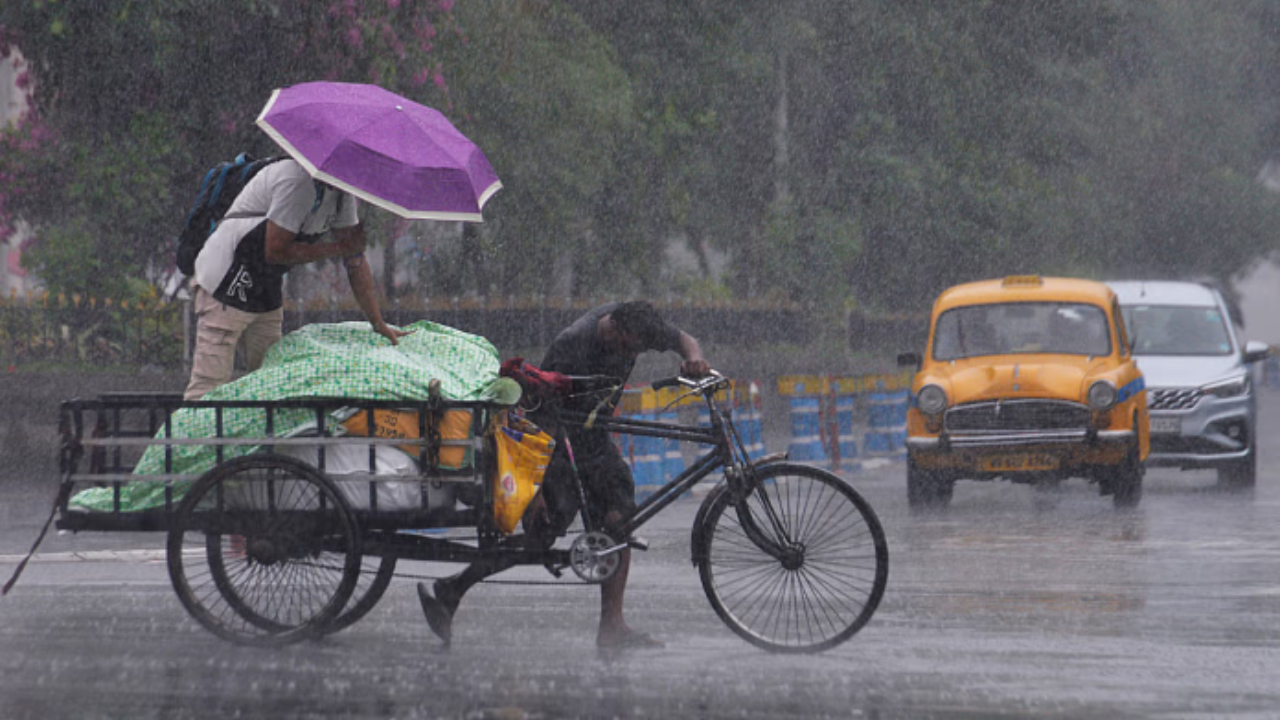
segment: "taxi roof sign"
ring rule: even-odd
[[[1011,275],[1004,278],[1002,282],[1002,287],[1035,286],[1043,286],[1043,281],[1040,275]]]

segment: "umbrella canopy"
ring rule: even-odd
[[[406,218],[480,222],[485,202],[502,186],[482,151],[459,131],[439,112],[373,85],[326,82],[310,82],[275,90],[256,122],[274,140],[317,179]]]

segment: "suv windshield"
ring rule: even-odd
[[[1224,317],[1216,306],[1171,306],[1137,305],[1123,307],[1122,312],[1134,344],[1134,355],[1227,355],[1232,352],[1231,341]]]
[[[944,361],[976,356],[1017,353],[1045,353],[1102,356],[1110,354],[1111,344],[1106,316],[1101,308],[1088,304],[1043,302],[978,305],[951,309],[940,315],[936,323],[933,346],[933,359]]]

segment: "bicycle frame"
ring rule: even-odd
[[[744,502],[754,485],[753,469],[759,463],[751,461],[730,416],[720,409],[714,394],[724,385],[724,377],[714,376],[705,381],[694,381],[690,391],[701,395],[709,410],[711,426],[702,428],[672,423],[614,416],[592,417],[585,413],[561,412],[561,418],[566,422],[581,425],[591,422],[594,428],[625,434],[658,437],[713,446],[681,473],[663,485],[617,525],[613,530],[625,539],[709,475],[724,467],[730,492],[735,496],[734,504],[745,531],[756,545],[781,561],[794,552],[788,531],[780,521],[767,496],[760,496],[765,513],[773,530],[772,534],[764,532]],[[596,530],[590,517],[582,512],[584,527],[589,532]],[[575,466],[574,476],[580,496],[583,488]]]

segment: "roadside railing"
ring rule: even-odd
[[[29,297],[0,297],[0,362],[7,368],[68,365],[181,367],[183,362],[184,308],[183,303],[168,303],[154,297],[128,301],[117,301],[73,295],[44,295]]]

